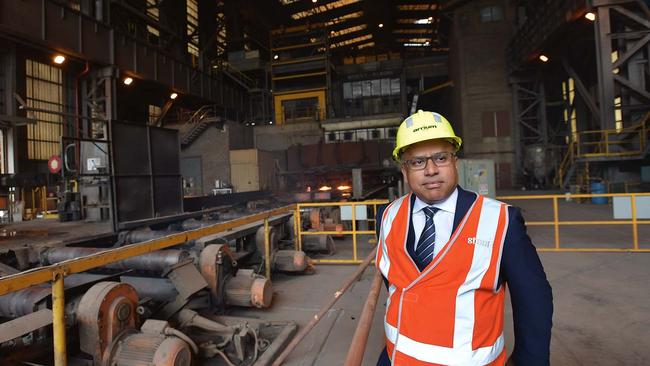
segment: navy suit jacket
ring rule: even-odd
[[[517,366],[526,366],[549,365],[550,341],[553,309],[552,292],[536,250],[527,234],[524,220],[519,209],[511,206],[508,208],[509,218],[509,224],[504,243],[500,271],[500,281],[506,283],[509,291],[512,304],[515,342],[512,359]],[[475,193],[458,188],[458,196],[453,226],[454,232],[477,197]],[[390,361],[385,348],[378,361],[377,366],[390,366]],[[410,222],[407,243],[409,250],[413,247],[414,233],[412,222]],[[377,213],[377,221],[376,231],[379,236],[381,221],[385,207],[381,207]],[[415,194],[409,204],[413,205]]]

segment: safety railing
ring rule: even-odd
[[[386,200],[369,200],[371,201],[349,202],[297,203],[297,210],[301,212],[326,207],[338,207],[341,213],[341,223],[349,227],[347,230],[320,230],[324,225],[318,225],[318,228],[314,228],[312,224],[312,230],[302,230],[302,221],[298,214],[297,233],[296,243],[298,250],[302,250],[302,245],[303,237],[307,236],[330,235],[343,236],[348,235],[352,237],[352,258],[322,259],[314,259],[314,263],[329,264],[358,264],[363,262],[359,259],[358,246],[358,235],[375,235],[374,227],[378,206],[389,202]],[[367,222],[368,229],[359,229],[358,225],[362,222]],[[320,224],[320,218],[317,222]]]
[[[553,227],[553,247],[544,247],[536,243],[537,251],[543,252],[650,252],[650,247],[641,248],[639,242],[639,225],[650,225],[650,220],[638,220],[638,202],[650,198],[650,193],[625,193],[603,194],[572,194],[545,195],[500,196],[496,199],[509,203],[524,200],[550,200],[552,205],[552,220],[536,221],[526,221],[527,227]],[[630,225],[632,232],[632,247],[604,247],[582,246],[582,244],[574,244],[570,247],[561,244],[560,237],[560,228],[582,226],[597,226],[601,230],[607,226],[619,226],[622,225]],[[560,202],[572,202],[579,199],[603,198],[607,199],[612,198],[629,198],[629,219],[623,219],[603,220],[599,219],[589,220],[560,220]],[[623,207],[624,216],[627,216],[627,211]],[[626,202],[618,201],[621,206]],[[535,211],[541,211],[538,207]]]
[[[621,129],[596,130],[590,131],[582,131],[577,134],[577,144],[576,157],[580,158],[599,157],[615,157],[636,156],[644,153],[647,147],[648,131],[648,122],[650,119],[650,113],[644,116],[639,124]]]
[[[182,244],[186,242],[263,220],[265,231],[265,262],[266,276],[270,279],[270,264],[269,218],[278,215],[293,212],[295,219],[298,215],[295,204],[276,209],[194,230],[183,232],[144,242],[107,250],[90,255],[77,258],[3,277],[0,277],[0,296],[36,285],[52,282],[52,308],[53,326],[54,366],[67,366],[65,315],[64,278],[69,275],[86,271],[140,255]]]

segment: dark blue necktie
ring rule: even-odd
[[[435,214],[439,209],[431,206],[423,207],[423,211],[426,216],[426,220],[424,228],[420,236],[415,252],[415,256],[414,260],[420,271],[422,271],[432,261],[435,244],[435,227],[433,218]]]

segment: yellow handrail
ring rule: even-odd
[[[576,157],[613,157],[632,156],[641,154],[645,151],[647,139],[648,122],[650,119],[650,112],[647,112],[638,124],[620,129],[592,130],[581,131],[577,133],[578,148]],[[612,151],[611,146],[637,145],[638,144],[640,148],[633,150],[617,151]],[[634,135],[622,140],[613,137],[619,137],[624,134],[632,134]],[[589,150],[594,146],[593,150]]]
[[[527,221],[526,226],[553,226],[554,230],[554,248],[537,248],[538,251],[573,252],[650,252],[650,248],[639,248],[638,225],[646,224],[650,224],[650,220],[638,220],[637,213],[637,197],[650,197],[650,193],[606,193],[604,194],[572,194],[538,195],[506,196],[497,196],[496,198],[506,202],[516,200],[533,200],[548,199],[552,200],[553,206],[553,221]],[[631,200],[631,220],[625,220],[575,221],[568,220],[560,221],[559,217],[558,200],[563,199],[586,198],[592,198],[595,197],[629,197]],[[631,248],[561,248],[559,228],[562,226],[574,226],[576,225],[631,225],[633,241]]]
[[[298,211],[303,208],[314,207],[332,207],[351,206],[351,230],[333,231],[327,231],[323,230],[315,231],[303,231],[300,216],[298,219],[297,228],[297,243],[302,243],[302,236],[319,235],[352,235],[352,258],[346,259],[314,259],[314,263],[327,264],[357,264],[361,263],[358,253],[358,246],[357,235],[375,235],[375,230],[357,230],[356,206],[373,206],[372,212],[376,215],[378,205],[385,204],[389,202],[388,200],[367,200],[369,201],[349,202],[332,202],[310,203],[297,203]],[[368,218],[367,221],[374,222],[374,216],[372,219]]]

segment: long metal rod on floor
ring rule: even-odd
[[[334,293],[334,296],[311,320],[294,338],[287,346],[283,352],[277,358],[272,365],[275,366],[280,366],[288,356],[302,340],[314,327],[337,301],[341,296],[362,274],[374,258],[375,257],[376,247],[357,268],[355,272],[347,279],[339,290]]]
[[[379,271],[377,269],[368,296],[364,305],[363,310],[351,342],[344,365],[347,366],[358,366],[362,364],[363,358],[366,348],[368,337],[371,327],[377,303],[381,288],[382,281],[382,277]]]
[[[270,231],[268,218],[264,220],[264,238],[265,258],[264,256],[265,262],[265,274],[267,279],[270,280],[271,278],[271,256],[270,239],[269,237]]]

